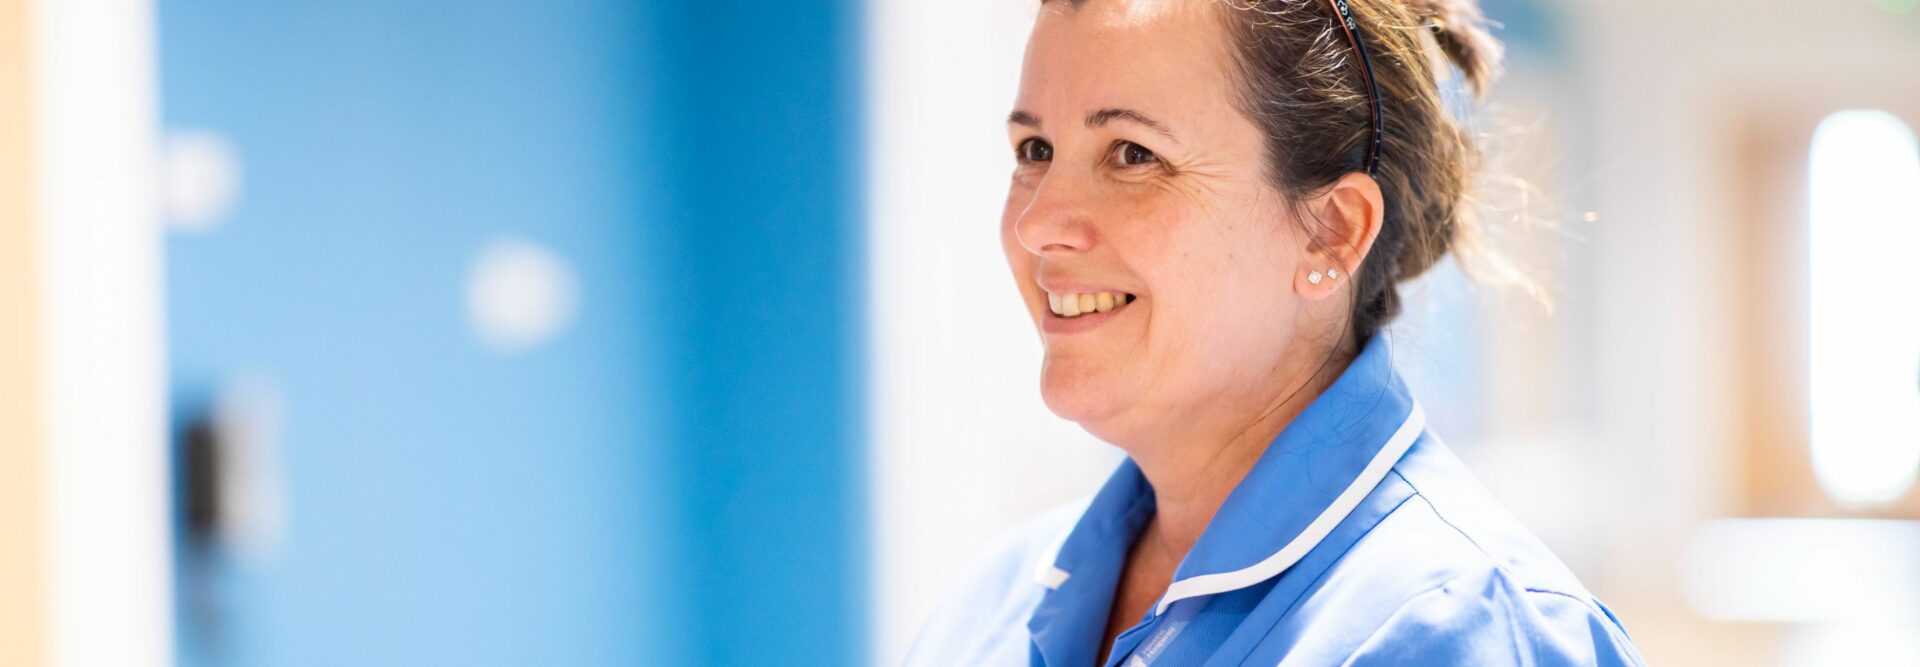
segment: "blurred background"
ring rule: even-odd
[[[1092,492],[1121,455],[1046,412],[1037,395],[1038,343],[1013,293],[996,236],[1010,160],[1003,129],[1035,0],[687,3],[641,1],[264,3],[227,0],[0,0],[0,665],[895,664],[955,574],[996,534],[1039,510]],[[1490,149],[1483,217],[1550,298],[1476,283],[1450,262],[1418,282],[1391,339],[1435,426],[1501,499],[1611,605],[1654,665],[1920,664],[1920,155],[1920,11],[1915,0],[1483,0],[1509,49],[1508,76],[1485,102],[1452,96]]]

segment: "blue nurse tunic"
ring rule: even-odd
[[[1281,433],[1230,495],[1184,560],[1157,605],[1114,641],[1108,666],[1333,665],[1644,665],[1618,620],[1539,541],[1501,509],[1440,440],[1425,430],[1424,415],[1394,371],[1385,337],[1377,335],[1336,382]],[[924,627],[905,661],[909,666],[995,665],[1094,666],[1127,552],[1155,511],[1154,492],[1131,459],[1122,463],[1092,500],[1051,511],[1002,538],[970,571]]]

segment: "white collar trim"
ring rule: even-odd
[[[1419,405],[1415,404],[1404,422],[1375,455],[1353,482],[1298,535],[1279,550],[1257,564],[1235,571],[1194,576],[1172,583],[1156,607],[1155,615],[1163,614],[1172,603],[1184,599],[1236,590],[1267,580],[1295,564],[1331,533],[1385,477],[1425,429],[1425,415]],[[1050,555],[1044,562],[1051,568],[1053,560]],[[1061,543],[1055,542],[1053,552],[1057,554]],[[1060,581],[1064,581],[1066,573],[1060,570]]]
[[[1055,590],[1069,578],[1070,573],[1056,566],[1059,553],[1068,537],[1078,522],[1077,518],[1057,535],[1041,553],[1035,564],[1034,581],[1050,590]]]

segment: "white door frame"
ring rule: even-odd
[[[166,433],[161,248],[157,201],[156,139],[158,128],[156,27],[153,0],[33,0],[29,7],[35,176],[37,181],[45,411],[46,580],[49,664],[60,666],[162,666],[173,662],[167,437]]]

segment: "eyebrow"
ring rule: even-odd
[[[1085,120],[1086,126],[1090,128],[1101,127],[1114,120],[1127,120],[1144,126],[1177,141],[1172,132],[1163,124],[1137,111],[1124,108],[1105,108],[1090,113]],[[1015,109],[1008,117],[1008,123],[1038,129],[1042,123],[1039,118],[1028,112]]]
[[[1149,128],[1172,139],[1172,132],[1162,124],[1134,110],[1122,108],[1107,108],[1098,110],[1088,115],[1085,122],[1089,128],[1102,126],[1113,120],[1128,120]]]

